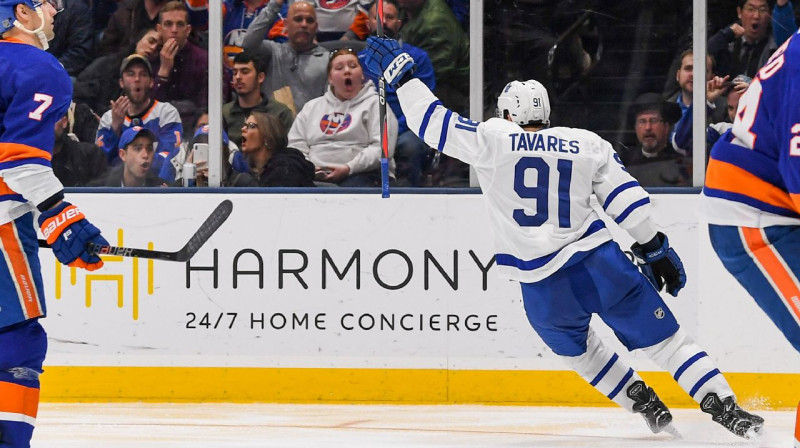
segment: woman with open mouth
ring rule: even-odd
[[[381,152],[379,98],[374,85],[365,78],[356,53],[352,49],[343,48],[332,53],[327,68],[329,87],[323,96],[309,101],[298,114],[289,133],[289,147],[297,148],[315,165],[316,181],[332,183],[348,187],[371,187],[380,185],[380,164]],[[390,158],[393,154],[397,135],[397,120],[389,109],[388,143]],[[390,176],[394,179],[394,161],[390,160]]]

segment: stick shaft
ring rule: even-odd
[[[232,212],[232,202],[226,199],[219,204],[195,233],[178,252],[168,252],[129,247],[96,245],[90,242],[87,246],[88,252],[95,255],[110,255],[182,262],[188,261],[225,221]],[[38,239],[39,248],[52,248],[45,240]]]
[[[381,144],[381,170],[382,192],[382,197],[386,198],[390,197],[389,179],[389,162],[388,139],[388,125],[385,78],[381,75],[379,79],[379,101]],[[384,30],[384,13],[383,8],[384,4],[383,0],[377,0],[377,5],[376,9],[377,15],[377,33],[379,37],[385,37]]]

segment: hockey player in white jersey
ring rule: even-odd
[[[610,144],[590,131],[549,126],[550,103],[545,89],[538,81],[510,82],[497,100],[498,117],[479,124],[445,108],[429,89],[413,76],[413,59],[402,51],[395,40],[372,37],[368,39],[366,67],[397,88],[397,95],[410,128],[433,148],[474,166],[486,201],[494,235],[498,272],[503,276],[520,282],[526,314],[530,323],[548,347],[595,388],[623,408],[643,415],[652,432],[673,431],[670,411],[627,362],[593,334],[589,321],[595,313],[611,328],[627,350],[640,350],[668,372],[711,418],[738,436],[750,438],[760,434],[764,420],[739,408],[733,390],[709,357],[680,326],[656,290],[664,288],[674,297],[687,281],[682,263],[663,233],[657,231],[649,216],[651,207],[648,195],[628,173]],[[605,213],[637,241],[632,248],[642,272],[629,261],[589,202],[595,194]]]

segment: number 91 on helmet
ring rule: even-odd
[[[496,117],[506,120],[506,116],[510,116],[511,121],[520,125],[532,125],[549,126],[550,105],[547,90],[541,83],[535,80],[513,81],[507,84],[497,99]]]

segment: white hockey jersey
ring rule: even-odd
[[[396,90],[409,127],[431,147],[472,165],[475,169],[485,198],[494,234],[498,271],[501,276],[529,283],[543,279],[569,262],[573,263],[581,259],[591,250],[611,239],[611,234],[590,204],[591,194],[596,194],[599,203],[608,215],[640,243],[648,242],[657,233],[649,218],[650,202],[647,194],[633,177],[629,175],[610,144],[590,131],[559,127],[526,133],[519,125],[506,120],[492,119],[479,124],[445,108],[423,83],[415,78]]]

